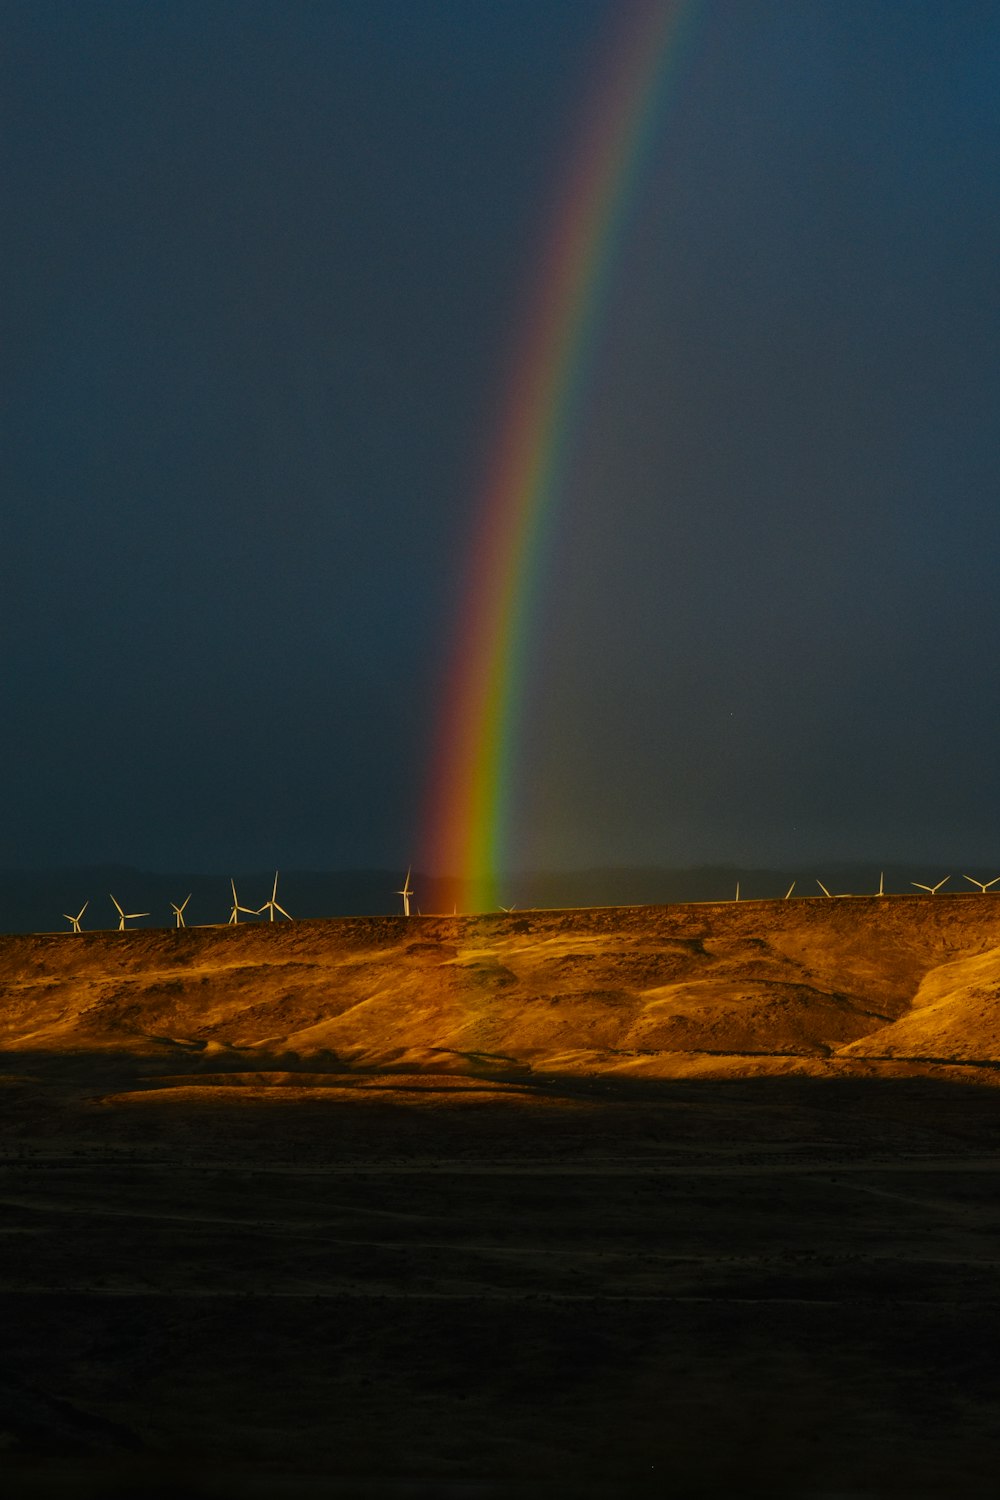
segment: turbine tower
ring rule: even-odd
[[[413,893],[410,881],[412,867],[408,868],[403,888],[394,893],[401,896],[403,900],[403,909],[405,918],[410,916],[410,899]]]
[[[277,903],[276,896],[278,880],[278,873],[276,870],[273,884],[272,895],[259,910],[257,914],[261,914],[265,911],[269,911],[269,922],[275,921],[275,912],[279,912],[289,920],[293,920],[284,908]]]
[[[119,914],[119,918],[118,931],[126,931],[125,925],[127,920],[131,920],[150,915],[148,912],[142,913],[126,913],[113,895],[109,893],[110,898]]]
[[[83,915],[89,904],[89,900],[84,903],[79,913],[75,916],[64,913],[63,915],[70,923],[72,932],[77,933],[81,932],[81,920]]]
[[[233,902],[230,914],[229,921],[230,925],[238,924],[238,914],[242,912],[249,915],[258,915],[260,910],[243,907],[238,901],[234,880],[231,876],[231,885],[233,897]]]
[[[962,878],[968,881],[979,889],[984,894],[994,885],[1000,882],[1000,877],[997,877],[985,883],[963,874]]]
[[[932,894],[936,894],[947,882],[951,877],[947,876],[933,886],[911,881],[910,884],[917,888]]]
[[[173,903],[169,903],[175,916],[175,925],[178,929],[186,926],[183,914],[186,907],[191,898],[191,893],[190,893],[179,906]]]

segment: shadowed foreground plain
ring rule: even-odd
[[[1000,1065],[1000,906],[992,897],[940,897],[519,914],[494,918],[355,920],[253,928],[0,938],[2,1021],[0,1476],[10,1494],[396,1495],[992,1495],[998,1443]]]

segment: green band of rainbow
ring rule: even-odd
[[[554,219],[508,400],[479,508],[482,519],[473,552],[432,774],[421,867],[454,878],[461,909],[489,909],[497,904],[497,877],[507,867],[520,719],[534,601],[546,552],[545,540],[556,510],[594,337],[599,327],[624,220],[654,132],[680,38],[693,8],[692,0],[641,0],[628,8],[576,155],[574,167]]]

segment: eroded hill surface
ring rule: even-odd
[[[658,1078],[717,1072],[851,1070],[872,1059],[983,1065],[1000,1061],[1000,900],[975,894],[527,912],[486,916],[347,919],[200,929],[15,936],[0,938],[0,1045],[4,1050],[175,1055],[178,1075],[233,1082],[235,1073],[304,1075],[385,1068],[440,1072],[629,1073]]]

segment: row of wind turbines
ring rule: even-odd
[[[414,893],[411,883],[412,866],[407,872],[403,887],[394,893],[402,898],[404,916],[409,917],[411,913],[410,901]],[[934,885],[913,881],[909,883],[916,889],[935,895],[954,877],[947,875]],[[961,877],[985,895],[993,886],[1000,884],[1000,875],[984,882],[967,875]],[[831,899],[854,899],[858,893],[844,892],[831,892],[825,884],[817,878],[817,883],[824,897]],[[884,871],[880,873],[878,890],[872,894],[881,897],[889,895],[884,888]],[[792,899],[797,883],[794,879],[782,899]],[[499,911],[509,914],[515,911],[516,907],[500,905]],[[735,901],[741,900],[740,885],[737,881]]]
[[[912,887],[935,896],[953,877],[948,875],[934,885],[911,881]],[[1000,884],[1000,876],[984,882],[964,874],[961,878],[967,881],[982,893],[986,893],[995,885]],[[817,878],[816,882],[825,897],[831,899],[855,899],[859,893],[845,892],[836,893],[830,891],[824,883]],[[887,895],[884,886],[884,872],[881,872],[878,891],[871,893],[882,898]],[[787,900],[792,897],[797,881],[793,881],[782,899]],[[741,900],[740,883],[736,883],[735,901]]]
[[[260,916],[267,912],[269,922],[274,922],[279,915],[289,921],[294,920],[277,899],[278,875],[276,870],[271,895],[260,908],[251,908],[240,903],[234,881],[231,877],[232,902],[227,925],[238,925],[240,915]],[[151,912],[126,912],[115,896],[109,892],[110,899],[118,915],[117,931],[125,931],[127,922],[150,916]],[[414,892],[411,882],[412,866],[407,872],[403,887],[393,893],[402,898],[404,917],[411,916],[411,902]],[[170,903],[176,929],[186,927],[184,912],[192,897],[190,892],[180,904]],[[62,913],[74,934],[82,932],[82,919],[90,904],[88,899],[76,915]],[[964,874],[961,878],[984,894],[1000,883],[1000,875],[986,882]],[[911,881],[912,887],[932,895],[938,894],[953,876],[947,875],[934,885]],[[846,892],[832,892],[818,877],[816,881],[824,897],[831,899],[855,899],[858,893]],[[884,888],[884,871],[880,876],[878,890],[872,894],[881,897],[888,895]],[[793,881],[782,899],[791,900],[798,881]],[[741,901],[741,889],[737,881],[734,900]],[[514,907],[501,906],[499,910],[508,914],[514,911]]]
[[[278,873],[276,870],[271,897],[259,908],[249,908],[239,902],[234,879],[230,880],[233,900],[227,925],[238,925],[240,913],[250,916],[261,916],[266,910],[269,914],[269,921],[274,922],[278,913],[289,921],[294,920],[284,907],[277,901]],[[109,893],[110,900],[118,914],[118,931],[125,931],[127,922],[151,915],[150,912],[127,913],[113,894]],[[176,928],[186,928],[184,913],[191,898],[190,892],[180,904],[170,903]],[[69,923],[71,932],[78,933],[82,932],[82,918],[89,905],[88,899],[76,915],[66,913],[62,914]]]

